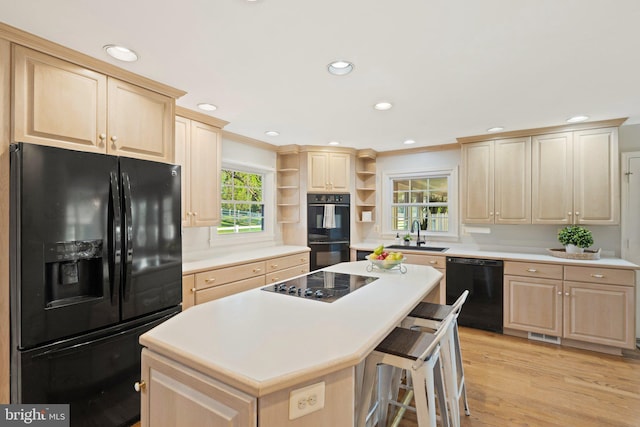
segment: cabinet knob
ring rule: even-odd
[[[118,139],[118,137],[114,135],[112,137],[111,135],[110,141],[111,139],[113,148],[116,148],[117,147],[116,143]]]
[[[196,212],[192,212],[193,217],[194,216],[197,216],[199,214]]]
[[[500,212],[495,212],[495,215],[498,216],[500,215]]]
[[[570,293],[569,292],[565,292],[565,296],[569,297],[570,295]]]
[[[254,268],[253,271],[255,273],[260,272],[261,270],[261,268]]]
[[[146,382],[143,380],[139,381],[138,383],[138,381],[134,383],[134,390],[137,392],[144,391],[146,388]]]
[[[606,277],[602,274],[590,274],[591,277],[598,278],[603,278]]]
[[[275,277],[270,281],[275,282],[279,281],[279,278]]]
[[[575,214],[575,216],[579,216],[580,214],[580,212],[576,211]]]
[[[492,216],[494,215],[494,212],[490,211],[492,212],[489,212],[489,215]]]
[[[189,290],[193,293],[197,292],[196,291],[196,288],[194,288],[196,287],[192,288]]]
[[[567,215],[570,216],[572,215],[572,212],[568,212]]]
[[[430,260],[429,263],[432,264],[437,264],[437,261],[433,260]]]
[[[558,291],[557,293],[558,295],[562,295],[562,291]]]
[[[206,281],[204,282],[210,283],[215,282],[215,278],[209,278],[204,280]]]
[[[276,264],[272,264],[271,267],[275,269],[276,268],[279,266]]]
[[[533,268],[529,268],[525,270],[528,272],[534,273],[537,272],[537,269]]]
[[[100,135],[99,133],[100,146],[104,145],[104,143],[106,139],[107,135],[105,133],[101,133]]]

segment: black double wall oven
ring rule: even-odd
[[[310,249],[310,267],[311,271],[349,260],[350,230],[350,194],[313,194],[309,193],[307,199],[308,215],[307,219],[308,229],[308,245]]]

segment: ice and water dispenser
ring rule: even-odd
[[[101,298],[103,294],[103,240],[81,240],[50,243],[45,243],[45,288],[46,308],[52,308],[80,302],[92,298]]]

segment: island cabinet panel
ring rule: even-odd
[[[142,380],[145,384],[141,389],[141,415],[142,427],[207,426],[234,426],[251,427],[257,424],[257,399],[242,392],[146,349],[142,350]]]
[[[258,427],[317,427],[340,426],[352,426],[354,422],[354,397],[355,391],[354,372],[353,368],[347,368],[286,389],[274,392],[258,399]],[[290,419],[289,408],[289,400],[291,392],[320,382],[325,382],[324,408],[295,419]]]
[[[439,285],[432,290],[422,301],[439,304],[446,304],[446,256],[437,256],[425,254],[407,253],[403,251],[406,261],[406,263],[411,264],[425,265],[433,267],[438,271],[444,275]]]

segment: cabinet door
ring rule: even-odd
[[[531,224],[531,137],[518,138],[495,141],[494,166],[494,223],[499,224]]]
[[[195,276],[196,275],[192,274],[182,276],[182,309],[183,311],[192,306],[195,305]]]
[[[141,427],[203,426],[255,426],[257,422],[257,400],[253,397],[173,361],[155,354],[147,349],[142,349],[142,378],[146,385],[141,392]]]
[[[14,76],[13,109],[14,117],[13,140],[84,151],[104,153],[107,128],[107,78],[103,75],[73,64],[21,46],[14,45],[13,52]]]
[[[191,126],[189,150],[189,159],[190,170],[186,173],[190,174],[190,211],[192,215],[191,224],[195,226],[215,226],[220,224],[220,203],[221,191],[220,187],[221,157],[220,129],[195,121],[191,121]]]
[[[527,277],[504,275],[504,300],[503,321],[504,327],[508,328],[557,336],[561,336],[562,332],[562,281],[558,280],[542,279]]]
[[[635,345],[634,314],[635,294],[633,286],[625,286],[564,281],[564,337],[577,340],[623,348],[633,349]]]
[[[532,224],[573,224],[573,134],[569,132],[554,134],[532,136]]]
[[[494,146],[493,141],[484,141],[486,142],[471,143],[462,145],[462,179],[461,183],[462,189],[462,223],[493,223],[494,219]]]
[[[190,120],[176,115],[175,124],[175,143],[174,162],[181,166],[181,200],[182,226],[185,227],[191,225],[191,217],[189,208],[191,203],[189,188],[191,188],[190,178],[191,179],[189,171],[191,170],[190,159],[188,151],[191,131]]]
[[[574,200],[575,222],[582,224],[619,224],[619,178],[617,128],[592,129],[574,132]]]
[[[310,153],[308,155],[308,191],[327,191],[329,182],[327,175],[329,158],[327,153]]]
[[[328,178],[331,191],[338,192],[349,192],[349,186],[350,182],[349,178],[350,172],[350,155],[342,153],[331,153],[329,156],[329,161]]]
[[[174,109],[175,99],[116,79],[108,78],[108,130],[107,152],[111,154],[148,160],[166,162],[173,162],[174,118]]]

